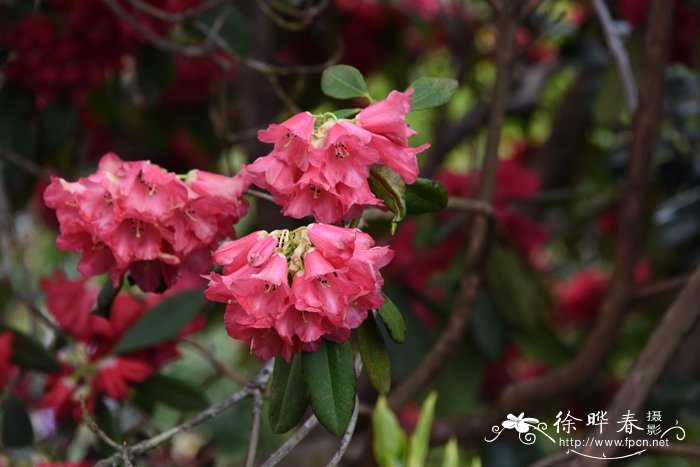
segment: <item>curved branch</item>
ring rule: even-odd
[[[629,111],[633,113],[636,111],[638,104],[638,93],[633,72],[630,63],[629,57],[619,35],[616,30],[613,20],[607,7],[603,0],[591,0],[591,3],[597,17],[601,24],[605,40],[616,64],[624,92],[625,98]]]
[[[514,384],[505,390],[494,407],[489,412],[476,416],[468,416],[449,424],[456,434],[464,436],[487,431],[488,427],[498,422],[503,415],[514,410],[523,410],[574,390],[587,382],[600,369],[615,343],[624,313],[634,298],[633,270],[637,262],[644,224],[649,170],[657,133],[663,96],[663,88],[671,27],[671,11],[663,0],[654,0],[651,4],[650,17],[656,18],[650,25],[645,38],[645,68],[640,89],[640,104],[634,118],[633,129],[634,134],[620,210],[620,225],[617,233],[611,283],[603,302],[599,316],[583,347],[573,360],[539,378]]]
[[[413,397],[442,367],[453,352],[466,329],[481,281],[481,271],[492,237],[492,219],[486,216],[479,216],[473,219],[472,233],[467,253],[465,268],[460,284],[458,295],[453,305],[449,320],[440,336],[428,354],[413,371],[389,396],[389,404],[395,411]],[[481,203],[489,204],[495,191],[496,176],[502,124],[504,120],[508,99],[512,64],[516,53],[515,32],[518,19],[517,10],[502,11],[494,3],[499,19],[499,29],[496,80],[490,108],[486,144],[478,194],[476,200]],[[516,8],[521,2],[516,2]]]
[[[315,428],[319,423],[317,418],[313,415],[311,415],[298,430],[263,463],[261,467],[273,467],[279,463],[283,459]]]
[[[130,457],[138,455],[153,449],[166,442],[181,432],[186,431],[218,415],[224,411],[249,397],[253,396],[264,388],[272,373],[273,364],[273,360],[270,360],[257,372],[248,385],[233,394],[226,399],[204,410],[195,416],[176,426],[166,431],[126,448],[125,452]],[[96,463],[94,467],[108,467],[122,458],[123,453],[115,453],[115,454]]]

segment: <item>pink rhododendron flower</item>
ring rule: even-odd
[[[316,350],[323,338],[335,341],[347,340],[352,330],[366,319],[368,310],[378,308],[384,302],[380,292],[383,282],[379,270],[393,258],[393,252],[387,247],[375,247],[372,237],[358,230],[320,224],[313,224],[292,231],[254,232],[240,239],[222,244],[214,254],[214,262],[223,266],[222,274],[210,273],[209,289],[204,293],[210,300],[226,303],[225,325],[230,336],[247,342],[253,353],[266,360],[280,353],[288,362],[294,352]]]
[[[235,233],[233,226],[247,210],[247,203],[239,197],[247,187],[245,176],[231,178],[196,170],[189,173],[185,181],[155,165],[144,161],[124,162],[112,152],[102,157],[97,173],[72,183],[53,176],[44,194],[46,205],[54,209],[60,224],[60,234],[57,239],[58,249],[75,251],[83,254],[77,268],[86,277],[108,272],[115,286],[120,282],[125,272],[129,271],[136,283],[145,291],[155,291],[163,281],[167,287],[172,285],[177,279],[183,267],[202,274],[211,266],[207,257],[210,249],[220,240]]]
[[[147,294],[142,300],[125,293],[120,293],[114,298],[108,318],[96,314],[98,290],[85,279],[70,280],[59,274],[52,278],[41,280],[41,286],[47,296],[47,307],[61,327],[61,329],[75,340],[60,349],[57,356],[62,368],[48,376],[45,394],[38,403],[39,407],[51,408],[58,419],[71,418],[82,420],[81,396],[85,400],[87,409],[92,412],[97,396],[105,396],[118,400],[126,397],[132,385],[145,380],[166,363],[179,355],[174,342],[166,342],[124,355],[115,355],[111,353],[116,344],[135,322],[160,301],[180,291],[204,286],[202,279],[192,275],[185,275],[170,289],[164,294]],[[203,325],[202,316],[198,316],[179,332],[181,337],[197,332]]]
[[[408,183],[414,182],[418,174],[417,154],[427,148],[427,144],[414,148],[408,145],[408,138],[415,133],[404,120],[410,109],[411,90],[403,93],[394,91],[384,100],[375,103],[362,110],[354,120],[318,117],[306,112],[295,115],[281,124],[274,124],[257,134],[261,141],[274,144],[274,150],[244,168],[253,183],[269,191],[287,216],[298,218],[310,216],[323,223],[332,223],[353,218],[366,206],[379,206],[383,204],[371,191],[368,182],[370,165],[383,164],[392,168]]]

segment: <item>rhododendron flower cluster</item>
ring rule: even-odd
[[[101,159],[97,173],[72,183],[54,176],[44,194],[45,203],[55,210],[60,224],[60,234],[56,241],[59,249],[80,252],[82,256],[78,268],[82,275],[88,277],[107,272],[116,285],[127,271],[144,291],[155,291],[163,281],[169,286],[175,282],[183,266],[200,273],[206,272],[212,264],[208,253],[216,242],[234,234],[234,225],[247,210],[247,202],[239,198],[247,186],[244,176],[231,178],[194,169],[183,181],[176,175],[146,161],[126,162],[110,152]]]
[[[174,342],[165,342],[156,346],[122,355],[111,355],[113,347],[134,323],[150,309],[165,298],[176,292],[202,285],[200,279],[188,275],[164,294],[148,294],[143,301],[124,292],[115,296],[108,319],[93,312],[97,305],[98,289],[91,286],[86,279],[70,280],[59,274],[52,278],[42,280],[41,286],[47,296],[47,307],[65,333],[73,338],[70,343],[58,351],[57,356],[62,368],[49,375],[46,383],[47,391],[38,403],[39,407],[52,408],[57,418],[62,419],[71,417],[77,420],[82,419],[81,397],[85,400],[88,410],[93,411],[97,396],[103,395],[116,400],[125,398],[133,384],[142,382],[167,362],[179,355]],[[199,315],[181,331],[179,335],[187,335],[200,330],[204,323]]]
[[[392,91],[386,99],[372,104],[364,109],[352,120],[335,118],[332,114],[316,117],[307,112],[300,113],[280,124],[274,124],[258,133],[260,141],[275,144],[274,149],[266,156],[245,167],[253,183],[269,191],[277,203],[283,206],[283,214],[296,218],[312,215],[320,222],[332,223],[353,218],[366,206],[378,206],[383,204],[371,191],[368,182],[370,165],[383,164],[395,170],[407,184],[413,183],[418,176],[418,165],[415,156],[430,145],[425,144],[415,148],[408,145],[408,138],[415,134],[404,120],[410,109],[410,99],[413,89],[404,92]]]
[[[214,254],[215,263],[223,266],[222,274],[211,273],[209,287],[205,293],[210,300],[226,303],[225,325],[230,336],[248,342],[253,353],[266,360],[280,353],[288,362],[294,352],[316,350],[324,339],[340,342],[349,338],[351,329],[358,327],[367,317],[368,310],[377,308],[384,302],[380,292],[383,282],[379,270],[393,258],[393,252],[387,247],[376,247],[372,238],[359,230],[320,224],[312,224],[293,231],[281,230],[271,232],[257,231],[237,240],[224,243]]]

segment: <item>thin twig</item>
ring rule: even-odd
[[[160,35],[155,33],[146,27],[124,9],[114,0],[101,0],[111,11],[122,19],[144,38],[150,42],[155,46],[165,51],[175,53],[186,56],[202,56],[207,54],[213,44],[213,34],[211,44],[197,45],[183,45],[175,43]],[[207,33],[212,32],[208,27]]]
[[[102,431],[97,423],[94,419],[90,414],[87,409],[84,397],[80,396],[79,401],[82,413],[83,421],[90,431],[106,444],[116,451],[122,451],[123,446],[118,443],[110,438],[107,434]]]
[[[692,276],[647,341],[643,349],[627,374],[607,411],[609,420],[620,420],[627,411],[637,412],[648,398],[656,383],[663,373],[700,318],[700,266]],[[615,456],[615,440],[621,439],[624,433],[613,428],[605,427],[601,436],[607,440],[612,440],[612,448],[606,448],[606,456]],[[607,461],[589,461],[584,464],[588,466],[607,466]],[[595,448],[590,447],[584,450],[584,454],[595,455]],[[585,465],[576,461],[574,465]]]
[[[234,145],[248,140],[255,139],[258,132],[261,128],[249,128],[236,131],[230,131],[226,134],[225,138],[227,143]]]
[[[675,291],[683,287],[689,279],[689,275],[682,275],[684,276],[674,277],[658,282],[645,285],[638,288],[634,295],[634,300],[641,301],[671,292]]]
[[[226,377],[242,385],[247,384],[247,378],[233,368],[227,365],[217,358],[210,349],[195,341],[187,338],[181,338],[180,341],[190,346],[195,350],[217,370]]]
[[[472,232],[466,258],[465,267],[460,283],[458,295],[455,300],[448,320],[441,335],[426,356],[401,384],[392,393],[389,398],[389,405],[396,410],[413,397],[440,369],[452,354],[466,329],[481,281],[481,270],[488,251],[492,236],[493,219],[483,216],[478,216],[473,219]],[[477,201],[488,204],[492,200],[495,189],[501,131],[508,101],[512,65],[516,51],[515,32],[518,19],[513,9],[504,13],[501,1],[492,0],[494,9],[499,9],[498,49],[496,60],[496,79],[489,114],[486,144]]]
[[[669,444],[665,446],[649,446],[647,451],[655,452],[659,454],[678,456],[691,457],[700,457],[700,446],[696,445],[687,445],[673,444]]]
[[[252,422],[251,424],[250,435],[246,455],[245,467],[254,467],[257,450],[259,444],[259,440],[261,421],[261,416],[263,401],[262,391],[258,389],[253,394]]]
[[[327,465],[327,467],[336,467],[341,461],[347,450],[355,430],[359,412],[360,405],[359,400],[356,395],[355,400],[355,405],[351,419],[346,430],[342,436],[341,441],[337,450],[332,458]]]
[[[253,189],[247,189],[245,193],[246,194],[250,196],[268,201],[274,203],[274,198],[270,195],[261,191]]]
[[[166,442],[181,432],[186,431],[218,415],[224,411],[249,397],[253,396],[255,392],[263,390],[272,373],[273,359],[264,364],[260,369],[246,386],[233,394],[226,399],[202,411],[195,416],[176,426],[168,430],[136,444],[132,446],[128,447],[128,455],[133,456],[138,455],[153,449]],[[119,460],[121,454],[117,453],[98,462],[94,467],[106,467]]]
[[[275,94],[280,100],[292,113],[296,114],[301,112],[301,110],[282,87],[277,76],[274,74],[267,74],[268,80]]]
[[[49,175],[47,172],[31,160],[6,147],[0,147],[0,159],[6,161],[23,169],[27,172],[39,178],[48,179]]]
[[[449,197],[447,206],[444,208],[447,210],[458,211],[486,217],[492,222],[496,222],[495,211],[491,204],[471,198],[455,197]],[[363,211],[361,218],[362,221],[390,221],[393,217],[392,213],[383,211],[375,208],[368,208]]]
[[[615,27],[614,22],[604,0],[590,0],[593,8],[602,28],[604,37],[617,68],[623,88],[628,109],[632,114],[636,111],[638,104],[638,93],[633,72],[630,63],[629,57],[625,48]]]
[[[309,16],[300,17],[298,20],[288,20],[281,15],[264,0],[262,0],[257,3],[262,12],[274,23],[280,28],[295,32],[299,31],[307,27],[311,24],[313,17]]]
[[[490,218],[495,219],[495,212],[493,206],[489,203],[475,199],[459,197],[449,197],[446,209],[458,211],[462,211],[483,216]]]
[[[299,65],[281,66],[270,64],[254,58],[240,55],[235,52],[219,35],[212,37],[213,42],[223,51],[240,61],[243,64],[254,70],[268,74],[272,73],[281,75],[308,74],[320,73],[328,67],[337,63],[344,53],[344,45],[341,41],[332,55],[322,63],[309,65]],[[194,27],[207,36],[210,32],[210,27],[200,20],[194,20]]]
[[[162,21],[173,23],[180,23],[185,22],[227,2],[229,0],[211,0],[204,2],[178,13],[172,13],[154,6],[151,4],[142,0],[129,0],[129,3],[136,8]]]
[[[312,414],[293,435],[282,444],[260,467],[272,467],[276,465],[290,453],[319,423],[317,418]]]
[[[635,288],[633,274],[638,258],[647,206],[648,176],[658,131],[672,18],[672,11],[663,0],[653,0],[650,5],[654,21],[650,23],[645,39],[645,67],[640,88],[640,103],[634,118],[631,154],[620,207],[621,217],[616,239],[611,284],[604,298],[599,315],[581,350],[570,362],[538,378],[513,384],[504,390],[498,401],[487,413],[462,418],[453,422],[448,431],[459,436],[467,436],[488,431],[491,425],[498,423],[504,415],[514,410],[522,411],[538,404],[580,388],[600,369],[616,341],[625,311],[633,300]]]
[[[22,256],[22,250],[19,246],[13,215],[11,211],[4,178],[2,174],[4,165],[0,162],[0,244],[2,248],[2,278],[12,293],[30,312],[36,319],[57,332],[58,328],[51,318],[46,315],[35,301],[36,293],[32,290],[26,290],[17,283],[15,275],[19,273],[22,277],[23,282],[31,289],[31,280]]]

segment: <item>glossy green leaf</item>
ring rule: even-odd
[[[405,339],[406,325],[402,315],[398,308],[396,306],[386,294],[382,294],[384,298],[384,302],[378,311],[378,314],[385,326],[392,340],[398,343],[402,343]]]
[[[296,354],[289,365],[282,357],[276,357],[272,379],[270,386],[269,420],[272,431],[277,434],[284,433],[295,427],[303,416],[307,406],[308,400],[302,372],[302,355]]]
[[[356,382],[352,349],[349,341],[338,343],[325,341],[317,352],[302,354],[303,372],[305,382],[311,401],[312,408],[320,423],[331,432],[337,435],[341,435],[349,424],[355,404]]]
[[[395,231],[399,222],[405,218],[406,214],[406,186],[404,182],[398,174],[387,166],[379,165],[373,165],[370,170],[370,176],[368,180],[371,190],[377,197],[383,201],[386,206],[394,215],[392,222],[392,235]]]
[[[125,353],[149,347],[174,338],[177,334],[195,315],[203,303],[203,296],[200,290],[192,290],[179,293],[164,300],[146,313],[130,327],[115,347],[115,353]]]
[[[93,312],[98,315],[109,318],[114,300],[123,286],[123,280],[119,283],[117,287],[114,287],[113,283],[109,278],[102,287],[98,296],[97,309]]]
[[[409,446],[408,467],[422,467],[425,463],[427,457],[429,446],[429,442],[432,424],[434,419],[435,408],[437,397],[437,392],[432,391],[428,396],[423,403],[417,424],[409,442]]]
[[[11,395],[2,406],[2,445],[6,448],[15,448],[31,446],[34,441],[34,436],[32,424],[26,407],[23,401]]]
[[[505,342],[505,324],[501,315],[496,305],[491,297],[484,291],[480,291],[477,295],[476,303],[472,315],[468,332],[471,335],[472,341],[481,352],[490,360],[495,361],[500,358]]]
[[[339,119],[345,119],[353,117],[354,115],[358,113],[362,109],[356,108],[351,108],[347,109],[342,109],[336,110],[332,112],[335,117]]]
[[[327,68],[323,73],[321,79],[321,84],[322,92],[328,96],[340,99],[347,99],[359,97],[369,97],[369,92],[362,74],[354,67],[347,65],[337,65]]]
[[[60,369],[60,365],[54,355],[43,345],[37,340],[24,332],[0,326],[0,331],[8,331],[13,334],[12,347],[12,361],[23,369],[50,372]]]
[[[100,429],[113,440],[119,443],[123,442],[123,435],[119,427],[117,419],[104,402],[103,398],[99,398],[95,408],[94,419]],[[111,449],[110,447],[103,443],[103,449]],[[108,454],[114,451],[107,451]]]
[[[423,178],[418,178],[414,183],[405,187],[405,201],[407,214],[419,214],[435,212],[445,208],[448,201],[448,194],[446,188],[440,182]]]
[[[451,437],[446,445],[444,450],[443,457],[442,467],[459,467],[459,454],[457,441],[455,437]]]
[[[445,78],[423,77],[413,82],[409,87],[414,89],[411,101],[411,109],[415,111],[427,109],[439,106],[448,102],[452,98],[457,88],[458,84],[457,80]]]
[[[364,371],[373,387],[381,394],[387,394],[391,387],[391,372],[389,355],[385,343],[373,314],[372,312],[357,331],[357,336],[360,353],[362,358]]]
[[[377,401],[372,417],[373,439],[373,450],[375,459],[380,467],[397,467],[404,466],[407,452],[407,438],[399,423],[398,419],[388,406],[385,396],[380,396]]]
[[[187,411],[203,410],[209,406],[209,401],[202,388],[188,381],[162,374],[156,373],[143,382],[136,385],[140,398],[145,401],[162,403],[176,409]]]

